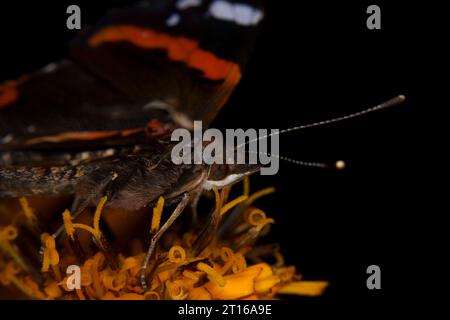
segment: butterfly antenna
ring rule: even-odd
[[[345,169],[346,165],[346,164],[343,160],[339,160],[333,163],[312,162],[307,162],[294,159],[282,156],[274,155],[273,156],[280,159],[281,160],[298,165],[306,167],[312,167],[328,169],[334,169],[341,170]]]
[[[330,168],[334,169],[341,170],[345,169],[346,165],[346,164],[343,160],[339,160],[333,163],[317,162],[311,162],[298,160],[283,156],[274,154],[270,154],[262,152],[256,152],[248,151],[248,153],[252,153],[263,154],[266,156],[270,157],[274,157],[287,162],[306,167],[312,167],[329,169]]]
[[[399,95],[385,102],[370,108],[343,116],[335,118],[298,126],[285,129],[256,138],[258,139],[253,139],[244,143],[240,144],[237,148],[241,147],[252,142],[267,138],[271,136],[294,131],[315,127],[321,126],[343,121],[354,118],[359,117],[372,112],[384,109],[395,106],[401,103],[405,100],[405,95]]]

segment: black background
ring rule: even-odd
[[[407,284],[415,281],[409,274],[414,268],[414,251],[420,236],[415,232],[417,198],[416,194],[417,160],[421,152],[417,147],[421,139],[415,119],[420,114],[426,113],[419,103],[421,88],[418,84],[424,77],[433,54],[428,44],[433,42],[433,35],[428,32],[424,18],[431,8],[408,3],[360,2],[333,1],[293,4],[300,1],[267,1],[266,16],[254,53],[241,83],[213,126],[220,128],[286,128],[342,115],[376,105],[398,94],[404,94],[408,100],[400,106],[341,123],[288,134],[281,136],[281,155],[301,160],[331,162],[342,159],[348,164],[346,170],[340,171],[306,168],[282,162],[277,176],[256,176],[252,181],[252,188],[275,185],[277,193],[261,201],[261,206],[276,219],[272,237],[279,241],[288,263],[295,264],[306,279],[322,279],[331,281],[330,289],[315,304],[346,306],[366,305],[374,309],[382,308],[407,293]],[[82,1],[32,1],[25,3],[2,2],[0,6],[0,75],[2,79],[14,78],[63,57],[66,52],[65,43],[76,33],[65,28],[67,5],[74,3],[81,4],[83,24],[94,23],[107,8],[127,1],[94,2]],[[380,265],[382,272],[382,290],[372,292],[366,288],[366,268],[372,264]],[[379,4],[382,12],[382,30],[366,29],[366,7],[371,4]]]

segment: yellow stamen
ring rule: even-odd
[[[89,300],[94,300],[99,299],[96,292],[93,287],[93,285],[84,288],[85,290],[86,295]]]
[[[174,263],[181,263],[185,261],[186,257],[186,253],[184,249],[182,247],[178,246],[172,246],[170,250],[169,251],[169,261],[173,262]]]
[[[64,225],[66,232],[73,241],[74,239],[74,235],[75,229],[81,229],[86,231],[90,233],[97,239],[99,244],[101,243],[100,239],[101,235],[100,227],[99,227],[101,215],[104,206],[107,200],[106,196],[102,197],[97,206],[96,209],[93,220],[93,227],[84,224],[78,223],[72,223],[70,211],[66,209],[63,214]]]
[[[250,196],[249,197],[246,202],[246,204],[250,204],[252,203],[259,198],[272,193],[275,192],[275,188],[271,187],[269,187],[256,192]]]
[[[243,180],[243,195],[245,196],[249,196],[250,190],[250,186],[249,177],[247,176],[245,176]]]
[[[221,199],[221,198],[217,188],[215,186],[213,189],[215,197],[215,208],[216,210],[220,210],[221,204],[220,205]]]
[[[1,283],[6,286],[10,284],[15,276],[21,271],[19,266],[15,263],[15,262],[11,261],[6,264],[6,265],[0,273],[0,283]]]
[[[201,262],[197,264],[197,269],[206,273],[210,281],[214,282],[215,283],[220,287],[223,287],[226,283],[224,279],[218,272],[208,265],[202,262]]]
[[[157,204],[153,209],[153,214],[151,224],[151,234],[156,234],[158,231],[160,227],[161,216],[162,216],[164,204],[165,199],[161,196],[160,196],[157,202]]]
[[[307,296],[316,296],[321,295],[328,285],[328,282],[324,281],[299,281],[295,282],[292,282],[282,287],[278,292],[280,294],[287,294]]]
[[[93,223],[94,229],[96,232],[96,234],[100,235],[100,227],[99,227],[101,215],[104,206],[107,200],[107,196],[103,196],[105,197],[102,197],[97,206],[96,209],[94,216],[94,221]]]
[[[86,231],[90,233],[97,239],[99,239],[100,236],[98,232],[93,228],[84,224],[78,223],[77,223],[72,224],[72,225],[74,229],[81,229]]]
[[[226,281],[225,286],[219,286],[213,282],[209,282],[204,285],[204,288],[211,294],[213,299],[239,299],[250,295],[254,293],[255,279],[261,274],[265,264],[259,264],[250,267],[239,273],[235,274],[228,275],[223,277]]]
[[[223,276],[234,266],[235,262],[233,259],[228,261],[227,261],[220,271],[220,274]]]
[[[51,265],[54,271],[57,278],[60,276],[59,269],[55,268],[59,263],[59,255],[56,249],[55,239],[53,237],[46,233],[45,233],[41,235],[41,240],[43,244],[44,248],[43,259],[41,271],[44,272],[48,272],[50,267]]]
[[[0,230],[0,250],[4,252],[8,256],[12,258],[20,267],[26,271],[28,270],[28,267],[23,260],[20,255],[18,251],[11,242],[16,239],[18,235],[18,231],[16,227],[12,226],[6,226]]]
[[[29,204],[28,200],[24,197],[21,197],[19,200],[20,204],[24,214],[30,223],[34,224],[37,222],[37,218],[33,212],[33,211],[29,205]]]
[[[121,264],[121,269],[122,271],[126,271],[134,268],[138,266],[140,267],[141,261],[140,263],[140,259],[138,259],[135,257],[129,257],[125,259],[124,259],[122,263]]]
[[[51,267],[56,279],[57,280],[59,281],[62,277],[61,272],[58,266],[56,265],[52,265]]]
[[[93,260],[89,258],[81,268],[81,285],[86,287],[91,285],[93,283],[92,270],[92,266]]]
[[[0,230],[0,241],[12,241],[16,239],[18,235],[18,231],[16,227],[12,226],[7,226],[1,229]]]
[[[232,260],[234,256],[234,251],[227,247],[222,247],[221,249],[220,256],[224,262],[226,262]]]
[[[174,300],[183,300],[187,298],[188,294],[183,285],[183,281],[179,280],[176,280],[172,282],[168,281],[166,283],[167,288],[167,292],[170,298]]]
[[[18,264],[13,261],[9,261],[0,273],[0,284],[7,286],[11,284],[11,283],[15,286],[23,293],[29,297],[31,298],[35,298],[28,288],[24,285],[23,281],[18,278],[17,276],[20,272],[21,270]]]
[[[294,277],[300,277],[299,275],[295,276],[296,270],[295,266],[289,266],[287,267],[280,267],[275,269],[275,274],[281,278],[279,279],[283,282],[291,281]]]
[[[254,209],[250,211],[250,212],[247,219],[250,224],[254,226],[258,226],[259,225],[266,219],[266,215],[265,212],[259,209]]]
[[[74,235],[75,229],[74,227],[71,219],[71,215],[70,211],[66,209],[63,213],[63,217],[64,227],[67,235],[73,240],[74,240]]]
[[[104,294],[104,290],[102,284],[101,286],[101,281],[99,271],[99,269],[102,265],[104,261],[104,257],[102,253],[100,252],[99,252],[94,256],[91,268],[93,283],[93,287],[97,298],[101,298]]]
[[[275,223],[274,219],[270,218],[267,218],[262,221],[261,222],[258,226],[256,226],[257,231],[259,232],[268,224],[273,224]]]
[[[231,201],[221,208],[220,215],[223,215],[228,211],[237,205],[243,202],[248,199],[248,196],[244,195],[242,195]]]
[[[127,283],[127,279],[128,277],[126,272],[121,272],[117,274],[113,273],[111,270],[107,269],[103,273],[102,281],[104,286],[107,290],[115,291],[119,291],[123,289]]]
[[[230,268],[234,268],[235,265],[237,261],[235,257],[235,254],[230,248],[226,247],[222,247],[220,251],[220,256],[221,258],[225,263],[221,270],[221,275],[225,275],[230,269]]]
[[[59,287],[57,282],[53,281],[51,283],[47,285],[44,289],[44,293],[45,292],[49,298],[54,299],[61,297],[63,294],[63,293]]]
[[[48,272],[48,271],[50,267],[50,260],[48,251],[44,251],[43,256],[43,260],[41,270],[41,272]]]
[[[199,280],[199,276],[195,273],[189,270],[184,270],[183,273],[182,273],[185,278],[192,280],[194,280],[194,283],[198,281]]]
[[[265,212],[259,209],[254,209],[249,213],[248,218],[248,222],[256,227],[256,231],[259,233],[267,224],[273,224],[274,220],[271,218],[267,218]]]
[[[234,264],[233,262],[232,269],[233,273],[236,273],[241,272],[247,268],[247,264],[245,259],[243,255],[240,253],[236,253],[233,259]]]
[[[117,269],[104,259],[114,252],[106,252],[99,241],[101,250],[84,251],[91,256],[81,265],[81,289],[74,290],[67,287],[68,276],[61,278],[62,267],[76,263],[77,257],[70,251],[61,256],[57,253],[55,240],[48,234],[42,234],[43,252],[42,271],[47,272],[39,283],[32,279],[29,272],[17,262],[12,261],[11,257],[20,257],[18,249],[13,242],[18,236],[18,229],[12,226],[4,228],[0,227],[0,249],[4,249],[0,253],[0,285],[14,285],[30,297],[36,299],[56,299],[77,298],[81,300],[113,300],[208,299],[265,299],[276,298],[276,294],[298,294],[315,296],[322,293],[326,286],[326,282],[303,281],[293,266],[286,266],[283,257],[276,247],[253,248],[258,237],[268,230],[268,224],[274,222],[264,211],[254,208],[252,203],[259,198],[275,191],[275,188],[266,188],[250,195],[249,178],[243,180],[242,195],[228,202],[230,188],[214,189],[207,196],[215,196],[214,222],[212,226],[216,227],[222,217],[237,208],[243,212],[243,220],[238,220],[235,230],[221,237],[212,238],[200,254],[195,252],[195,241],[198,237],[198,228],[176,229],[168,235],[164,235],[158,247],[158,258],[151,261],[153,278],[148,280],[148,292],[144,292],[140,282],[140,270],[146,255],[143,240],[137,234],[133,239],[139,245],[134,247],[129,243],[131,256],[118,255],[117,259],[120,263]],[[80,229],[89,232],[98,240],[103,240],[100,228],[101,214],[107,202],[107,197],[102,197],[96,207],[91,225],[73,222],[70,211],[66,210],[62,215],[66,232],[72,241],[77,239],[75,235]],[[161,227],[165,198],[159,197],[152,212],[150,231],[152,236],[158,233]],[[33,212],[24,197],[20,201],[23,213],[14,216],[23,221],[25,215],[29,221],[33,221]],[[272,265],[265,263],[247,266],[246,254],[254,261],[262,262],[268,256],[273,256],[277,261]]]
[[[274,275],[273,275],[260,279],[258,279],[255,283],[255,292],[258,293],[265,293],[267,292],[276,285],[280,282],[280,278]]]

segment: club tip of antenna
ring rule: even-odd
[[[405,95],[398,95],[398,99],[401,99],[399,100],[404,101],[406,99]]]
[[[346,164],[343,160],[339,160],[335,162],[335,168],[339,170],[341,170],[345,169],[346,165]]]

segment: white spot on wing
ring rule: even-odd
[[[142,110],[159,109],[168,110],[171,106],[167,103],[163,101],[159,100],[154,100],[149,103],[143,106],[142,109]]]
[[[107,149],[105,150],[103,155],[106,157],[111,156],[115,154],[115,150],[111,148],[109,149]]]
[[[240,25],[244,25],[251,24],[252,22],[253,8],[252,8],[247,5],[240,4],[236,4],[234,5],[235,19],[236,23]]]
[[[171,105],[163,101],[159,100],[155,100],[147,104],[142,107],[142,110],[159,109],[166,110],[171,116],[174,121],[179,125],[185,128],[189,129],[193,129],[193,120],[184,114],[178,111]]]
[[[185,10],[191,7],[200,6],[202,2],[202,0],[179,0],[178,2],[177,0],[176,6],[178,10]]]
[[[47,73],[52,73],[58,68],[58,64],[56,63],[51,63],[42,68],[42,72]]]
[[[90,155],[90,152],[84,152],[80,153],[80,158],[81,160],[85,160],[89,159]]]
[[[171,15],[166,21],[166,25],[170,27],[174,26],[178,24],[180,20],[180,16],[177,14],[175,13]]]
[[[262,10],[243,3],[231,3],[227,1],[223,0],[217,0],[212,3],[209,8],[209,13],[215,18],[221,20],[232,22],[242,26],[250,26],[257,25],[261,21],[264,16]]]
[[[233,7],[231,3],[224,1],[216,1],[211,4],[209,10],[212,16],[220,20],[233,21],[234,19]]]
[[[1,138],[0,139],[0,144],[5,144],[9,143],[13,140],[14,136],[11,134],[9,134]]]

